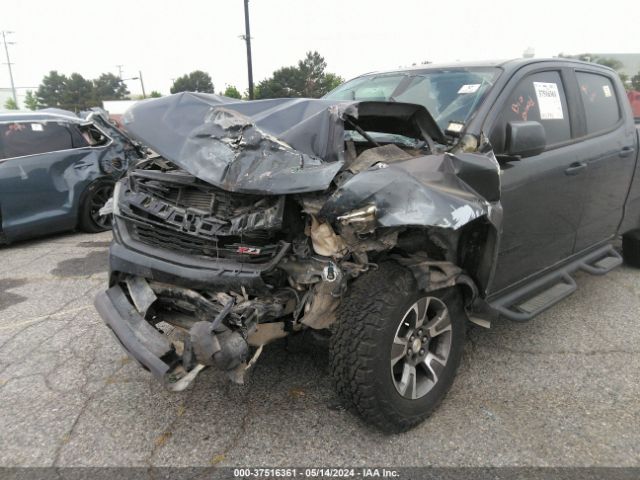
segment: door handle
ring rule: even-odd
[[[625,158],[623,157],[627,157],[633,154],[634,152],[634,148],[629,146],[626,146],[621,149],[619,153],[619,156]]]
[[[582,171],[587,168],[587,164],[584,162],[574,162],[566,169],[565,170],[565,174],[568,175],[576,175]]]

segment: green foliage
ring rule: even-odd
[[[130,93],[123,81],[117,76],[111,73],[102,73],[97,79],[93,80],[93,93],[95,102],[99,103],[106,100],[121,100],[126,98]]]
[[[346,81],[342,77],[332,73],[326,73],[325,75],[324,84],[327,89],[327,93],[336,88],[340,85]]]
[[[93,91],[93,85],[91,81],[86,79],[81,75],[77,73],[72,73],[70,77],[67,78],[61,98],[63,107],[68,110],[77,111],[85,110],[93,106],[96,106],[97,102],[94,98]]]
[[[205,72],[197,70],[180,77],[175,80],[170,90],[171,94],[188,91],[195,92],[214,93],[214,87],[210,75]]]
[[[37,99],[39,104],[46,107],[64,108],[63,105],[63,97],[66,87],[67,78],[65,75],[61,75],[56,71],[54,70],[44,77],[37,91]]]
[[[14,99],[11,97],[5,101],[4,108],[8,110],[18,110],[18,106]]]
[[[24,102],[26,108],[33,111],[33,110],[37,110],[40,106],[38,102],[38,100],[35,94],[31,90],[27,90],[26,95]]]
[[[232,85],[227,85],[225,90],[221,94],[221,95],[232,98],[240,99],[243,97],[242,96],[236,87]]]
[[[297,66],[284,67],[273,72],[272,76],[258,83],[255,89],[255,98],[303,97],[316,98],[321,97],[343,82],[342,78],[332,73],[325,72],[327,65],[325,59],[316,51],[306,53],[305,59],[299,61]]]
[[[154,90],[150,93],[149,97],[152,98],[158,98],[162,97],[162,94],[159,92]]]
[[[640,91],[640,70],[636,75],[631,78],[631,87],[633,90]]]
[[[304,83],[299,70],[295,67],[284,67],[273,72],[272,77],[265,79],[258,83],[254,90],[255,99],[289,97],[303,97],[302,91],[304,88]]]
[[[102,105],[104,100],[120,100],[126,98],[129,92],[121,79],[111,73],[105,73],[93,80],[89,80],[77,73],[73,73],[68,77],[56,71],[52,71],[44,77],[33,99],[29,101],[29,92],[25,102],[28,108],[33,109],[43,107],[49,107],[60,108],[73,111],[79,111]]]

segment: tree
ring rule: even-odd
[[[4,108],[8,110],[18,110],[18,106],[15,100],[11,97],[5,101]]]
[[[236,87],[232,85],[227,85],[225,90],[221,94],[221,95],[232,98],[240,99],[243,97],[242,96]]]
[[[631,87],[633,90],[640,91],[640,70],[636,75],[632,77],[631,82]]]
[[[343,78],[338,75],[331,73],[326,73],[324,80],[324,87],[327,93],[336,88],[344,82],[344,78]]]
[[[158,98],[162,97],[162,94],[159,92],[155,90],[152,90],[149,96],[151,98]]]
[[[73,73],[65,82],[62,97],[61,107],[65,109],[77,112],[97,105],[97,101],[94,96],[93,85],[91,81],[86,79],[81,75],[77,73]]]
[[[67,79],[65,75],[61,75],[56,71],[54,70],[44,77],[37,91],[37,99],[39,104],[43,106],[50,107],[61,108],[63,101],[62,95],[63,96]]]
[[[214,87],[210,75],[205,72],[197,70],[182,76],[174,80],[173,84],[170,90],[171,94],[187,91],[209,93],[214,93]]]
[[[93,93],[95,103],[98,104],[106,100],[120,100],[125,99],[128,94],[130,93],[123,81],[117,76],[112,73],[103,73],[96,79],[92,81]]]
[[[52,70],[42,81],[35,96],[30,97],[28,92],[25,103],[28,108],[34,109],[42,107],[52,107],[75,111],[84,110],[96,106],[100,106],[104,100],[120,100],[126,98],[129,92],[121,79],[111,73],[101,74],[97,79],[91,80],[86,79],[78,73],[73,73],[68,77]]]
[[[263,80],[257,84],[254,94],[256,99],[269,98],[294,97],[301,97],[304,84],[299,71],[296,67],[283,67],[273,72],[272,77]]]
[[[27,109],[32,110],[36,110],[41,107],[40,106],[37,98],[31,90],[27,90],[26,95],[24,102],[25,105]]]
[[[316,51],[308,51],[304,59],[300,60],[296,66],[283,67],[273,72],[272,76],[258,83],[255,94],[256,98],[299,97],[305,97],[316,98],[324,95],[341,83],[343,79],[336,74],[325,72],[327,65],[325,59]]]

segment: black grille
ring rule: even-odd
[[[137,178],[136,183],[136,190],[150,194],[171,204],[183,208],[198,209],[219,219],[226,220],[250,210],[262,197],[255,195],[232,193],[211,186],[197,185],[181,185],[147,179]]]
[[[135,240],[157,248],[167,249],[191,255],[203,256],[210,258],[222,258],[239,261],[245,263],[259,263],[266,262],[276,254],[278,248],[278,244],[262,245],[256,245],[252,242],[242,242],[240,238],[232,237],[226,237],[217,241],[202,238],[161,226],[134,222],[127,222],[131,233]],[[256,254],[246,254],[238,253],[238,249],[243,247],[256,248],[260,251]]]

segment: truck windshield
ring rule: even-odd
[[[433,69],[431,70],[396,72],[361,76],[347,82],[327,94],[325,98],[339,100],[374,101],[395,101],[423,105],[433,117],[443,131],[449,129],[451,123],[464,124],[478,107],[500,73],[500,69],[496,68],[473,67],[468,68]]]

